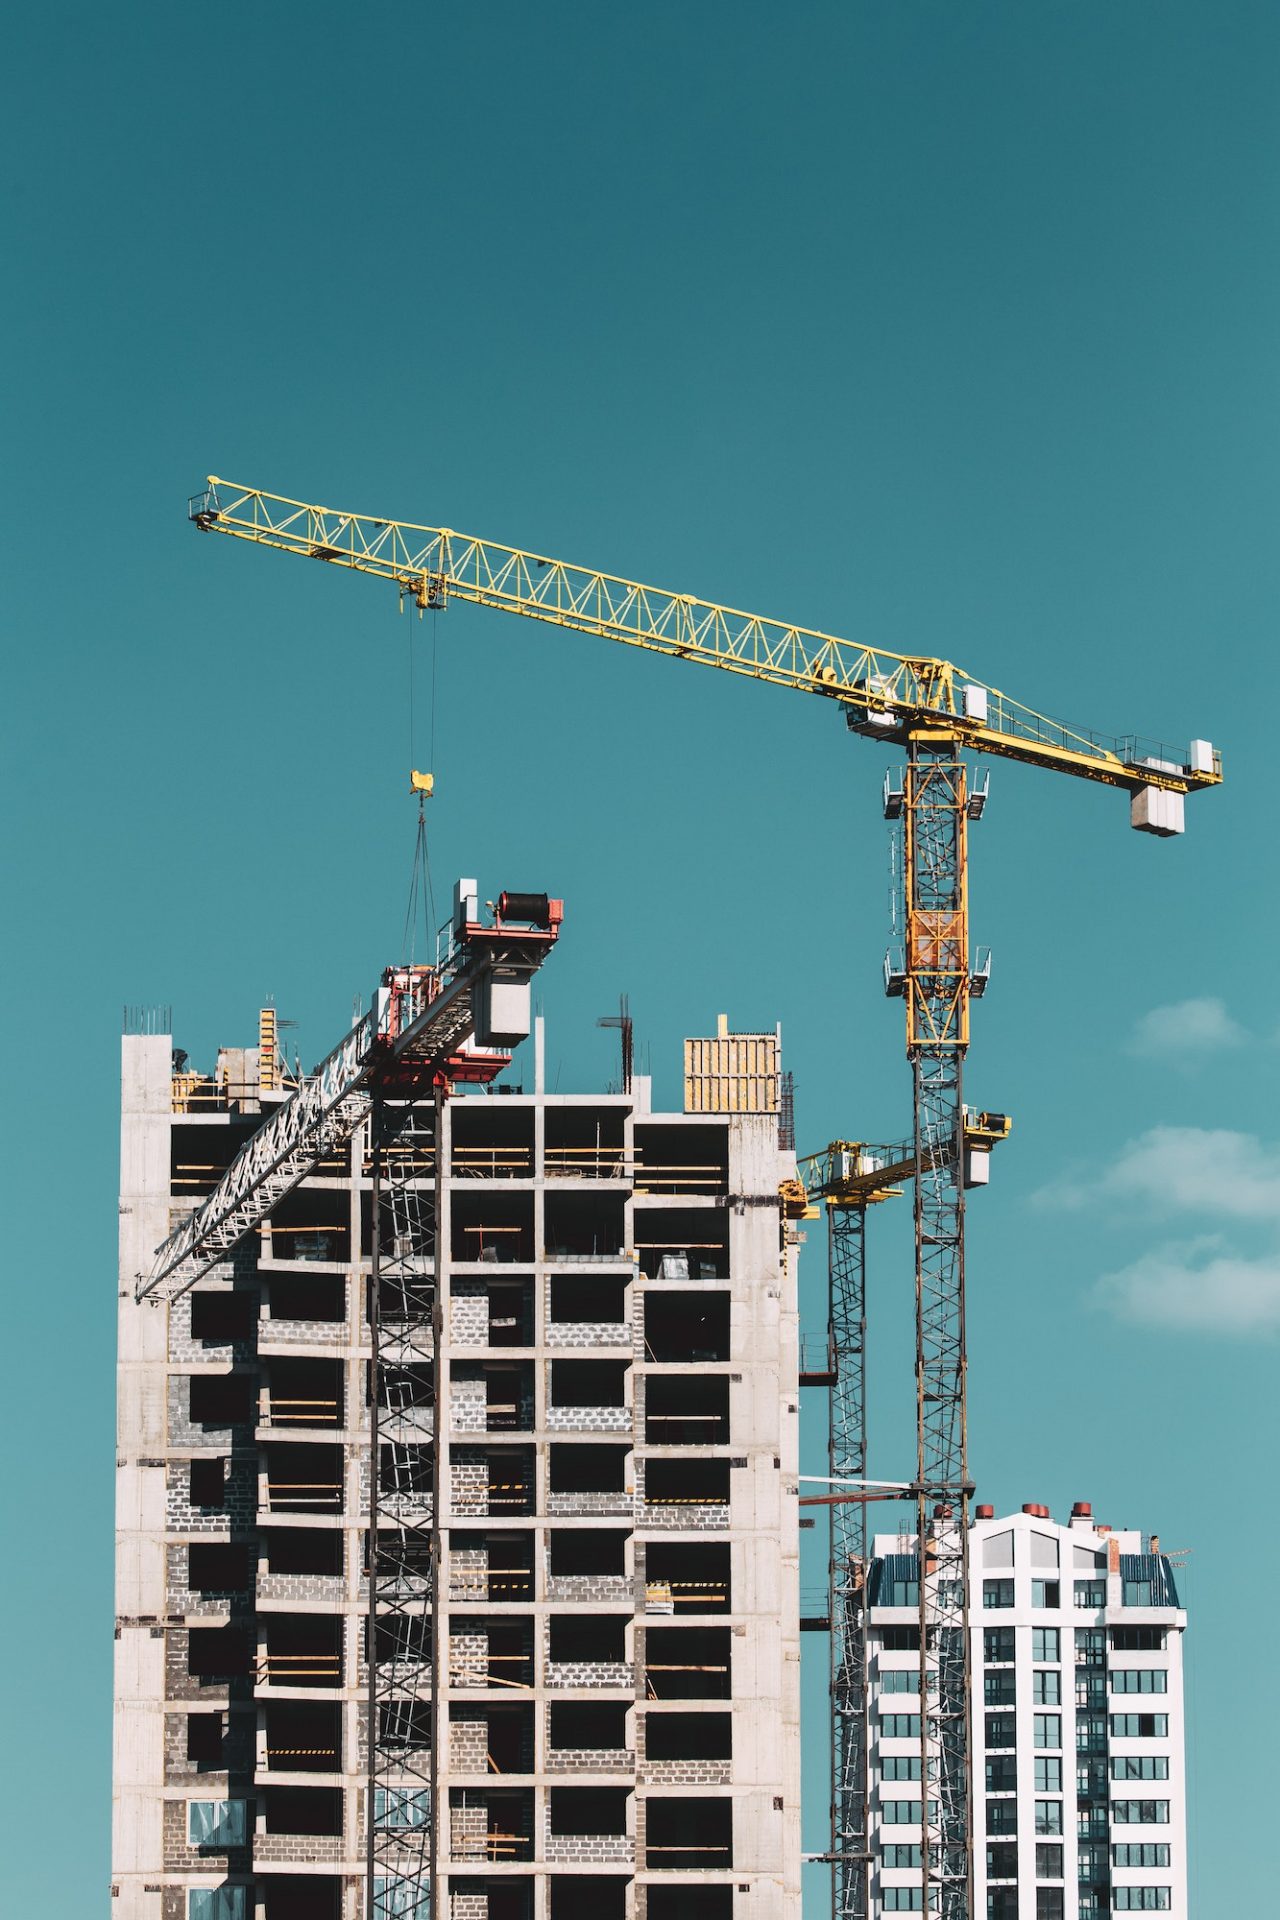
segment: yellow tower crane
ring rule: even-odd
[[[214,478],[188,505],[195,526],[387,579],[420,608],[442,608],[455,598],[827,698],[844,707],[850,730],[906,749],[902,782],[885,779],[885,812],[902,836],[903,951],[886,959],[885,990],[905,999],[907,1049],[912,1068],[916,1292],[917,1524],[919,1587],[923,1908],[950,1920],[971,1920],[973,1828],[969,1789],[968,1529],[972,1487],[968,1468],[964,1283],[964,1118],[962,1070],[969,1039],[969,1002],[985,989],[987,969],[972,963],[968,923],[967,835],[985,805],[985,786],[971,785],[965,752],[986,753],[1118,788],[1130,795],[1131,826],[1162,837],[1182,832],[1184,797],[1222,781],[1221,759],[1202,738],[1176,753],[1133,736],[1111,737],[1063,726],[944,660],[865,646],[678,592],[666,591],[479,537],[302,502]],[[836,1870],[836,1920],[859,1920],[855,1891],[865,1877]]]

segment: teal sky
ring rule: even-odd
[[[273,996],[308,1064],[333,1044],[400,946],[414,825],[407,770],[429,756],[431,655],[436,650],[433,863],[438,896],[457,873],[564,894],[567,932],[544,981],[551,1069],[569,1089],[609,1075],[617,1041],[593,1024],[628,990],[661,1100],[677,1100],[681,1035],[782,1021],[803,1143],[904,1133],[910,1096],[898,1008],[879,993],[889,885],[880,748],[849,738],[828,706],[458,606],[432,624],[398,620],[390,588],[195,534],[184,501],[210,469],[287,495],[461,528],[886,646],[943,654],[1031,705],[1087,726],[1220,744],[1229,784],[1189,805],[1185,841],[1131,835],[1122,796],[1000,764],[974,845],[974,933],[996,951],[992,991],[975,1016],[971,1096],[1016,1116],[991,1189],[971,1209],[972,1455],[984,1500],[1071,1502],[1189,1549],[1193,1912],[1259,1911],[1275,1878],[1270,1852],[1277,1663],[1256,1611],[1280,1578],[1265,1463],[1274,1450],[1280,1243],[1274,839],[1280,274],[1280,11],[1264,0],[1012,0],[437,7],[97,7],[52,2],[9,18],[4,85],[7,610],[8,1223],[5,1877],[13,1913],[79,1920],[107,1903],[117,1047],[122,1002],[174,1002],[178,1041],[203,1065]],[[911,1437],[906,1206],[873,1221],[874,1472],[901,1469]],[[804,1282],[815,1325],[824,1275],[816,1234]],[[409,738],[409,650],[416,656],[418,740]]]

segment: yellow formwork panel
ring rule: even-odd
[[[780,1101],[780,1042],[778,1034],[729,1034],[725,1017],[721,1015],[718,1034],[713,1038],[686,1038],[684,1045],[684,1112],[692,1114],[778,1114]]]

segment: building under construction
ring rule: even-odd
[[[123,1039],[113,1911],[118,1920],[514,1920],[782,1920],[800,1910],[796,1186],[774,1034],[686,1040],[683,1112],[652,1112],[648,1081],[625,1070],[618,1091],[570,1096],[545,1091],[540,1021],[521,1065],[532,1086],[387,1083],[353,1125],[318,1132],[307,1172],[196,1270],[191,1230],[246,1149],[300,1093],[283,1066],[269,1009],[256,1046],[222,1049],[206,1074],[189,1069],[163,1022],[139,1020]],[[156,1246],[186,1231],[184,1285],[147,1290]]]

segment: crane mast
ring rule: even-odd
[[[970,788],[965,752],[983,752],[1120,789],[1130,795],[1130,825],[1163,838],[1183,832],[1184,796],[1221,783],[1221,759],[1207,740],[1193,740],[1186,751],[1070,726],[1039,713],[943,659],[863,645],[689,595],[655,588],[477,536],[310,504],[211,478],[187,509],[196,527],[383,578],[420,609],[445,607],[454,598],[827,698],[843,706],[851,731],[906,748],[907,764],[901,791],[887,790],[885,811],[900,822],[905,950],[899,966],[886,963],[886,988],[906,998],[908,1056],[912,1073],[916,1317],[917,1517],[919,1587],[923,1900],[947,1920],[972,1920],[972,1836],[968,1783],[969,1639],[967,1628],[967,1535],[971,1488],[967,1453],[963,1162],[963,1063],[969,1040],[969,1004],[985,987],[986,968],[973,966],[968,940],[967,831],[986,794]]]

